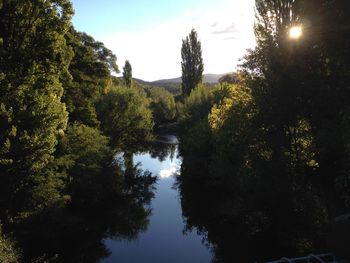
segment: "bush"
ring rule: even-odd
[[[16,249],[14,244],[13,241],[6,237],[2,234],[1,227],[0,229],[0,262],[5,263],[17,263],[19,260],[19,251]]]

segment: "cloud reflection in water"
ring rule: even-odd
[[[175,175],[179,174],[179,166],[175,163],[177,162],[172,162],[169,164],[168,162],[168,167],[165,168],[160,170],[159,174],[160,178],[169,178]]]

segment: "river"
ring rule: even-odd
[[[175,185],[176,181],[175,176],[180,172],[181,160],[178,156],[177,147],[177,139],[173,136],[168,136],[159,142],[165,147],[170,146],[171,150],[157,154],[153,152],[148,152],[134,155],[134,164],[139,163],[142,170],[148,170],[158,177],[156,185],[155,195],[150,205],[152,212],[149,218],[149,224],[147,230],[139,235],[137,239],[133,241],[108,239],[104,240],[104,243],[111,253],[109,257],[99,262],[108,263],[138,263],[143,262],[158,263],[191,263],[202,263],[211,262],[212,256],[211,249],[204,245],[202,241],[203,237],[194,230],[190,232],[186,231],[184,234],[185,225],[183,220],[179,193]]]

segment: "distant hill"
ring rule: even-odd
[[[133,80],[140,84],[145,85],[153,85],[151,84],[152,82],[145,81],[141,79],[135,78],[133,78]],[[122,80],[122,77],[119,78]]]
[[[226,73],[224,74],[204,74],[203,77],[203,82],[206,83],[218,83],[219,78],[220,78],[226,74]],[[161,83],[181,83],[181,77],[176,77],[178,78],[167,79],[165,79],[157,80],[150,83],[156,84]]]
[[[145,81],[141,79],[133,78],[135,79],[133,80],[142,85],[147,85],[152,86],[163,87],[170,92],[174,94],[180,93],[181,87],[181,81],[182,83],[181,77],[177,77],[177,78],[166,79],[162,79],[154,81],[148,82],[150,81]],[[223,76],[227,74],[226,73],[224,74],[204,74],[203,77],[203,82],[208,84],[211,85],[217,84],[219,79]]]
[[[181,77],[177,77],[179,78],[165,79],[163,79],[150,82],[154,84],[165,83],[181,83]]]
[[[218,83],[220,78],[228,73],[224,73],[226,74],[204,74],[204,83],[209,83],[214,84]]]

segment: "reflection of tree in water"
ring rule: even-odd
[[[143,171],[139,168],[140,164],[138,162],[135,166],[133,159],[133,153],[124,153],[124,157],[125,173],[124,171],[125,179],[125,189],[131,197],[133,197],[140,205],[144,204],[148,204],[151,199],[155,194],[149,190],[153,190],[153,184],[157,178],[152,176],[151,172],[147,171]]]
[[[157,142],[157,141],[150,144],[148,149],[147,149],[152,158],[156,158],[161,162],[162,162],[168,157],[170,157],[171,160],[173,160],[175,156],[177,144],[166,143],[162,142]]]
[[[52,259],[52,262],[97,262],[110,254],[103,241],[107,238],[118,239],[136,239],[139,233],[146,230],[149,222],[148,217],[151,212],[148,206],[153,194],[153,185],[156,179],[148,172],[144,172],[136,166],[134,166],[131,159],[125,173],[115,166],[104,170],[105,174],[97,176],[103,177],[105,181],[96,181],[94,187],[101,190],[83,200],[81,195],[76,205],[73,201],[70,207],[47,211],[29,218],[13,229],[15,235],[23,251],[24,262],[29,262],[34,258]]]
[[[178,178],[178,183],[181,199],[183,213],[186,224],[186,231],[196,229],[205,236],[205,242],[213,248],[215,253],[214,262],[250,262],[268,260],[284,256],[295,256],[309,253],[322,252],[326,250],[324,229],[327,222],[327,217],[324,206],[320,202],[316,191],[308,185],[291,185],[277,181],[273,185],[273,180],[279,180],[274,176],[270,175],[265,171],[261,171],[261,177],[267,181],[259,181],[258,177],[254,177],[255,183],[249,182],[238,185],[233,176],[233,167],[215,164],[209,157],[199,157],[194,154],[188,154],[185,149],[183,156],[181,174]]]

